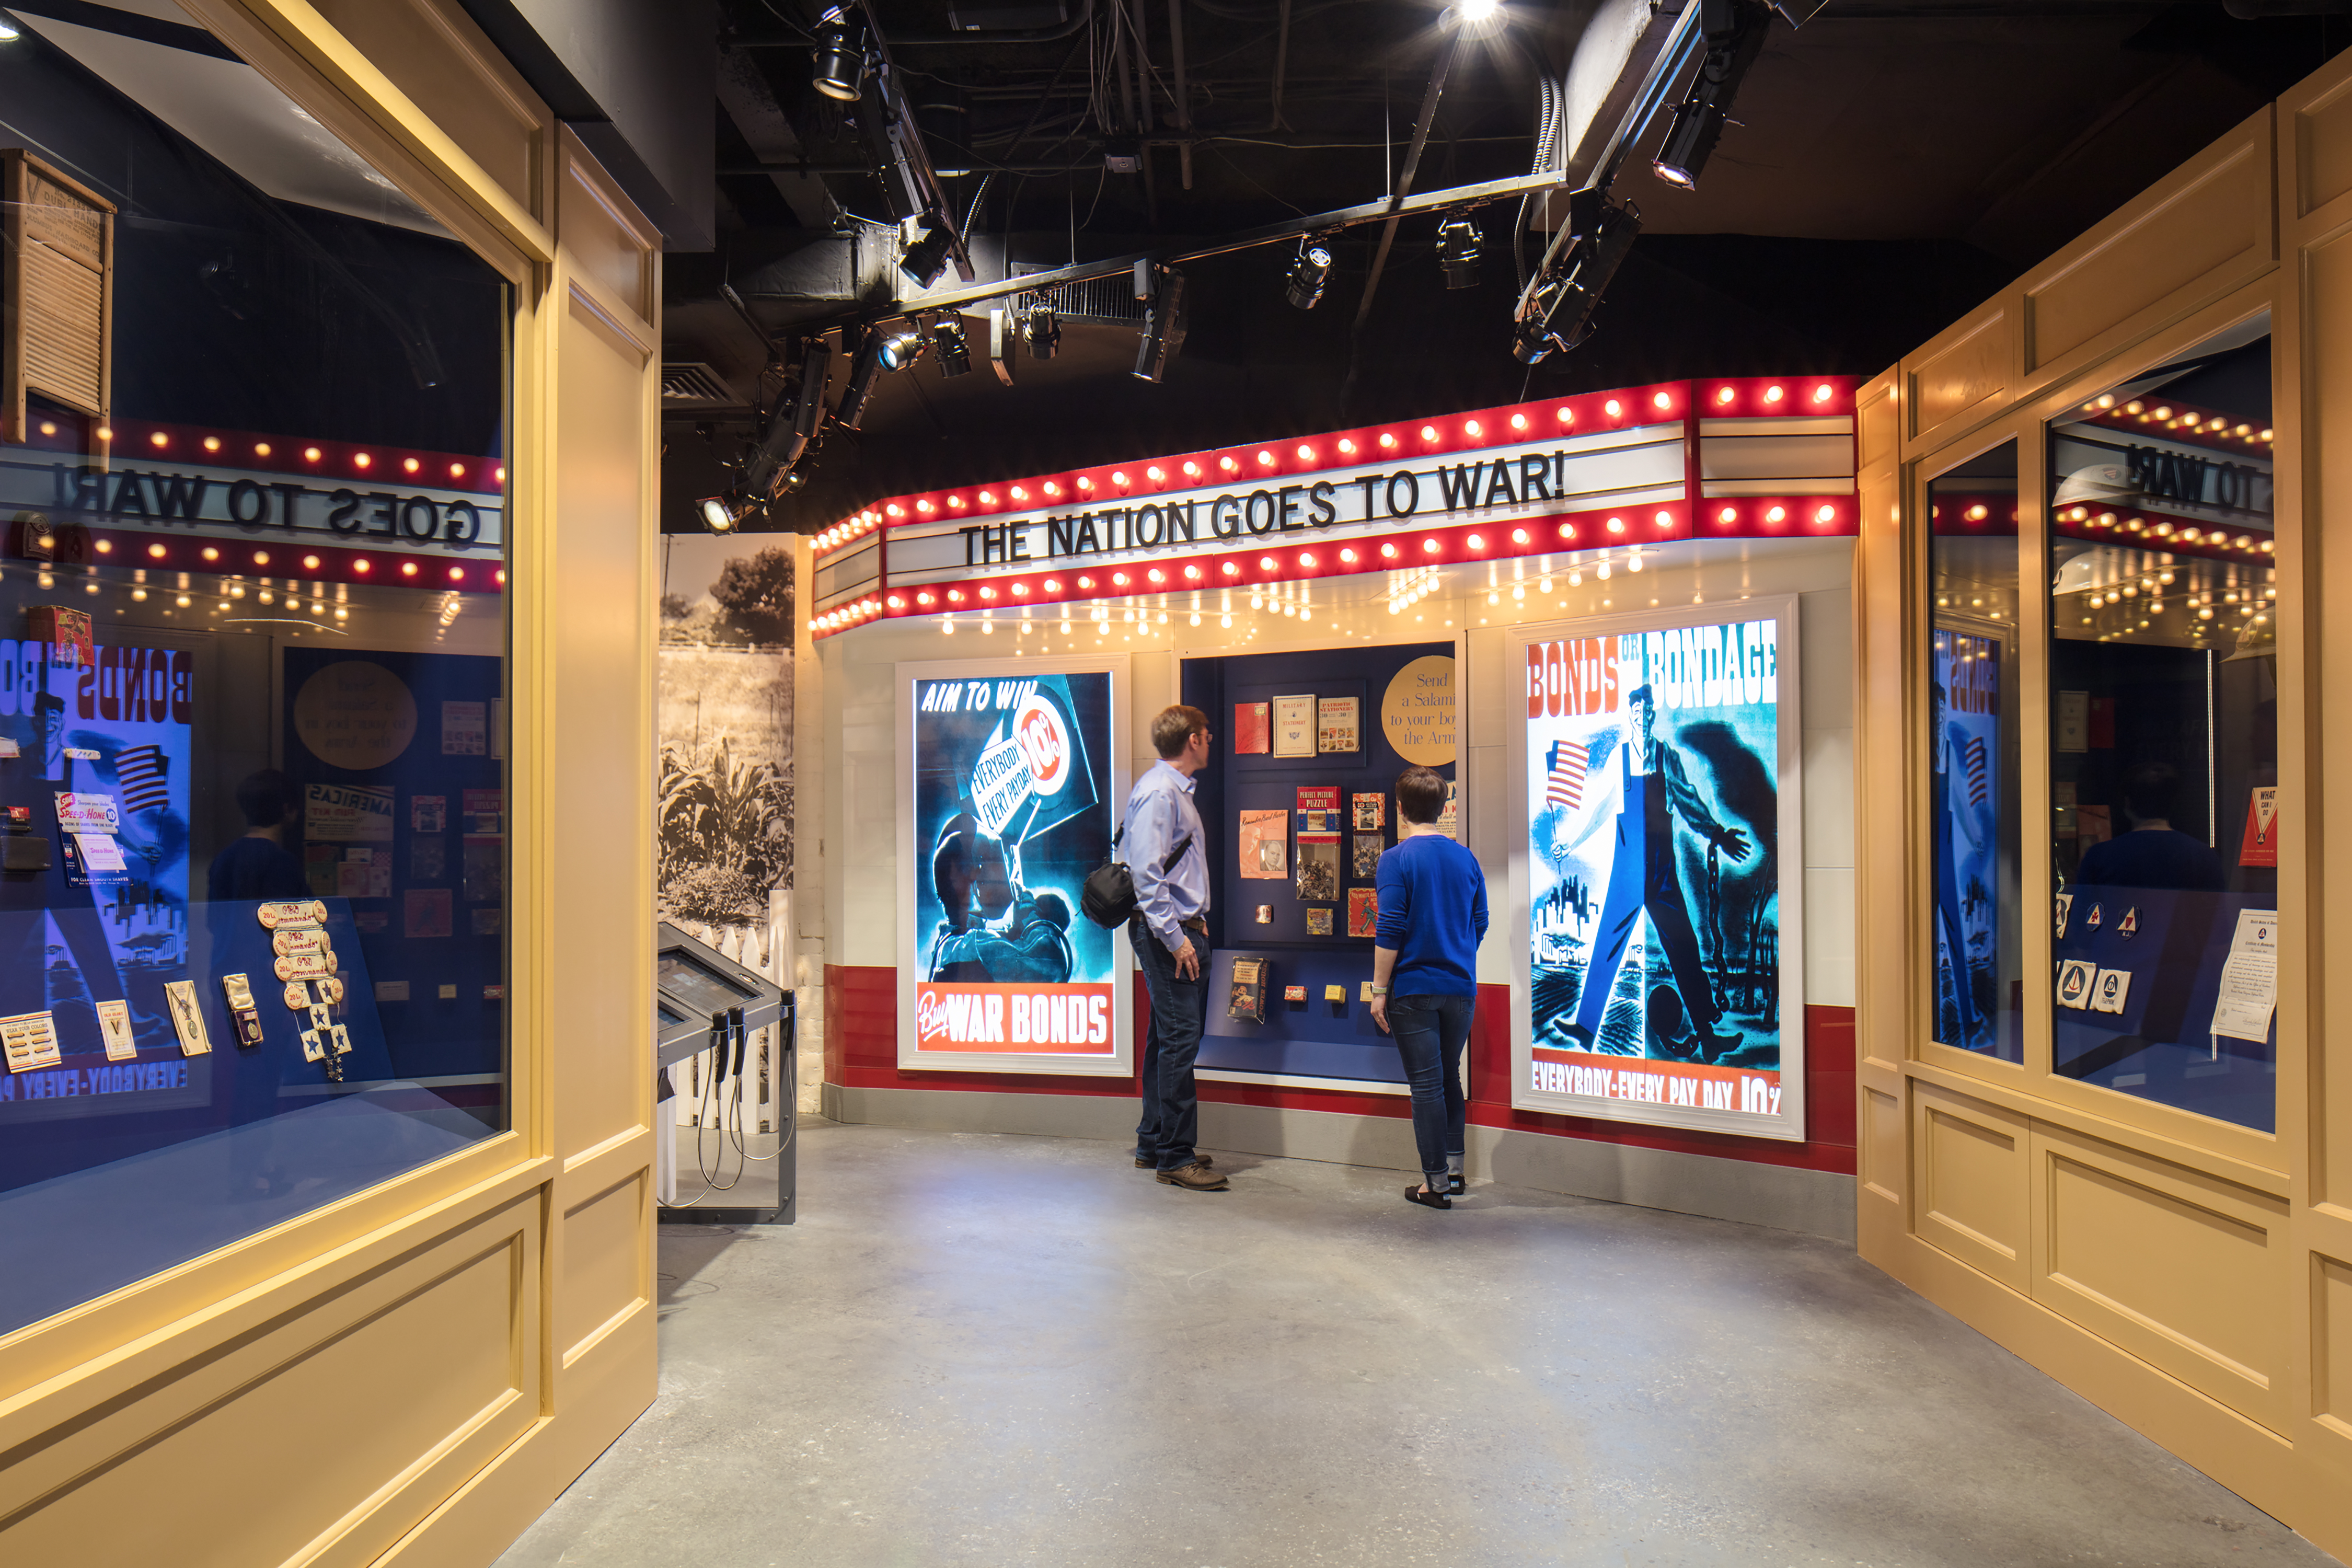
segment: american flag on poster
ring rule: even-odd
[[[132,813],[170,805],[168,776],[170,760],[159,746],[149,744],[126,748],[116,755],[117,776],[122,787],[122,804],[125,810]]]
[[[1586,774],[1588,752],[1586,746],[1563,740],[1556,740],[1549,749],[1547,760],[1548,783],[1546,798],[1548,805],[1575,808],[1580,805],[1581,789]]]

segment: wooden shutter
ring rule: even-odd
[[[104,422],[110,410],[112,204],[21,149],[0,149],[0,200],[5,200],[5,258],[0,258],[0,441],[26,441],[27,393],[35,393]]]

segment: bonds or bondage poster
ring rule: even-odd
[[[1514,799],[1526,848],[1514,891],[1525,901],[1513,1104],[1525,1108],[1801,1140],[1803,1135],[1799,823],[1794,599],[1515,629],[1526,675],[1525,723],[1514,727]]]
[[[1108,931],[1084,918],[1079,894],[1086,876],[1110,858],[1116,824],[1124,814],[1126,782],[1118,759],[1124,670],[1108,661],[1024,660],[900,667],[900,1063],[901,1067],[1087,1073],[1126,1073],[1132,1050],[1123,1023],[1130,963],[1125,931]]]

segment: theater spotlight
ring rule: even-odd
[[[1150,274],[1151,291],[1133,374],[1154,384],[1162,381],[1170,363],[1181,351],[1186,329],[1186,280],[1182,272],[1155,267]]]
[[[777,494],[779,484],[800,459],[815,433],[824,411],[824,397],[832,352],[820,342],[807,345],[801,359],[799,389],[794,398],[779,396],[761,440],[745,458],[740,493],[758,500]]]
[[[920,289],[929,289],[937,282],[946,268],[953,234],[944,224],[933,222],[928,225],[923,237],[906,248],[899,262],[899,269]]]
[[[748,507],[728,496],[714,496],[702,499],[697,504],[698,514],[708,531],[722,534],[732,531]]]
[[[1570,241],[1562,254],[1546,267],[1521,294],[1516,316],[1513,347],[1514,355],[1528,365],[1539,362],[1555,349],[1574,349],[1590,331],[1593,312],[1640,230],[1640,219],[1633,211],[1608,204],[1597,188],[1587,187],[1570,197]]]
[[[1289,304],[1301,310],[1313,310],[1325,293],[1333,263],[1331,252],[1320,242],[1309,241],[1303,245],[1287,278],[1286,297]]]
[[[860,41],[836,8],[818,28],[811,84],[819,93],[840,101],[854,102],[859,99],[865,73],[864,53]]]
[[[1448,289],[1472,289],[1477,286],[1480,254],[1479,234],[1475,226],[1467,219],[1456,219],[1441,225],[1437,233],[1437,253]]]
[[[1773,12],[1757,0],[1702,0],[1702,18],[1707,47],[1688,94],[1676,109],[1654,163],[1654,173],[1665,183],[1685,190],[1694,189],[1723,132],[1734,97],[1764,45]]]
[[[934,322],[930,330],[931,340],[937,350],[940,371],[942,379],[957,377],[968,374],[972,368],[970,347],[964,329],[959,318],[950,314]]]
[[[878,329],[868,328],[852,356],[844,393],[834,415],[837,423],[852,430],[859,427],[865,405],[870,395],[876,377],[881,368],[880,353],[883,338]]]
[[[1055,358],[1062,336],[1057,316],[1051,307],[1040,306],[1030,311],[1024,320],[1022,330],[1024,342],[1032,357],[1043,361]]]
[[[897,373],[920,357],[925,346],[923,337],[919,331],[909,329],[891,333],[882,339],[877,354],[881,369]]]

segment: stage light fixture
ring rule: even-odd
[[[922,335],[917,331],[909,329],[891,333],[884,337],[877,351],[877,357],[882,370],[891,372],[901,370],[920,357],[925,346]]]
[[[1757,0],[1702,0],[1702,18],[1707,47],[1688,94],[1676,109],[1652,166],[1661,180],[1678,188],[1693,191],[1726,125],[1734,97],[1764,45],[1773,12]]]
[[[1039,306],[1029,311],[1023,320],[1021,334],[1032,357],[1042,361],[1054,359],[1060,342],[1061,331],[1055,311],[1050,306]]]
[[[970,347],[964,329],[959,318],[950,315],[933,323],[930,330],[932,341],[937,350],[940,374],[943,379],[961,376],[972,369]]]
[[[780,395],[762,437],[744,460],[740,494],[761,500],[777,493],[779,484],[802,458],[821,420],[832,351],[820,342],[805,346],[799,367],[800,384],[796,396],[789,399]]]
[[[837,10],[828,14],[828,19],[818,28],[811,84],[819,93],[843,102],[856,102],[860,96],[866,68],[862,43]]]
[[[1448,290],[1476,288],[1479,274],[1480,237],[1476,226],[1467,219],[1456,219],[1441,225],[1437,232],[1437,253]]]
[[[1181,351],[1186,330],[1186,278],[1181,272],[1157,267],[1150,273],[1151,291],[1133,374],[1154,384],[1163,380],[1170,363]]]
[[[835,422],[847,428],[858,429],[876,378],[882,367],[883,335],[877,328],[868,328],[853,355],[845,389],[835,413]]]
[[[708,531],[718,534],[731,532],[736,527],[747,506],[728,496],[715,496],[701,499],[697,504],[698,514]]]
[[[1321,243],[1311,240],[1303,246],[1289,273],[1286,283],[1286,297],[1289,304],[1301,310],[1312,310],[1321,300],[1328,285],[1333,263],[1332,253]]]
[[[1537,363],[1556,349],[1574,349],[1590,332],[1592,316],[1608,285],[1640,231],[1640,219],[1632,209],[1610,205],[1596,187],[1576,192],[1570,199],[1571,241],[1566,251],[1532,281],[1520,297],[1514,331],[1513,354],[1524,363]]]
[[[942,222],[929,220],[923,237],[904,249],[899,263],[899,270],[920,289],[929,289],[937,283],[946,268],[953,237],[952,230]]]

